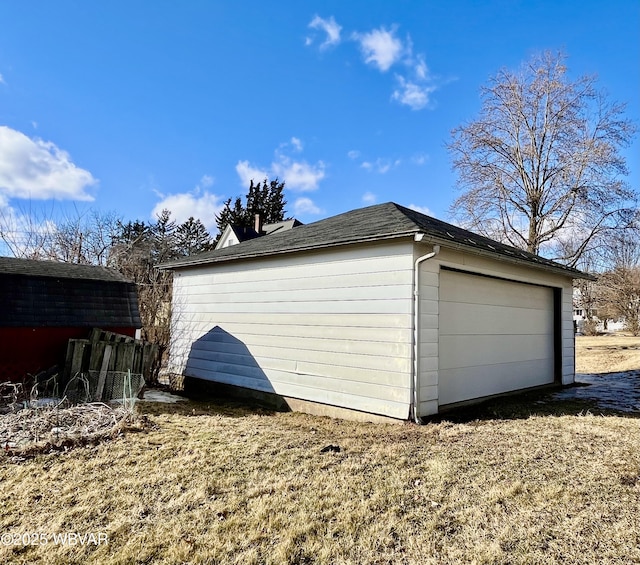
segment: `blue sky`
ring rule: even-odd
[[[456,195],[455,178],[445,146],[453,128],[477,116],[480,107],[479,88],[502,67],[515,69],[536,50],[566,51],[570,77],[595,73],[613,100],[628,102],[627,116],[640,123],[640,4],[639,0],[577,1],[326,1],[322,2],[206,1],[40,1],[0,2],[0,216],[7,218],[35,212],[44,220],[94,209],[116,212],[125,219],[148,219],[165,206],[181,221],[193,214],[210,227],[224,198],[245,194],[250,178],[277,177],[286,182],[287,211],[305,223],[376,202],[394,201],[448,220],[448,209]],[[632,187],[640,189],[640,143],[637,139],[626,152]]]

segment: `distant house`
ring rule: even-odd
[[[138,307],[136,287],[117,272],[103,267],[0,257],[0,294],[2,301],[0,312],[0,381],[19,381],[28,374],[33,374],[63,362],[66,351],[67,341],[72,338],[85,338],[93,326],[134,337],[141,324]]]
[[[303,225],[302,223],[295,219],[286,220],[275,223],[261,225],[257,217],[255,227],[245,227],[234,225],[227,225],[216,245],[215,249],[219,249],[227,247],[262,236],[289,230],[295,227]]]
[[[292,229],[162,265],[174,270],[175,338],[170,354],[176,370],[195,382],[205,382],[222,390],[278,400],[297,410],[366,419],[387,418],[416,420],[448,408],[511,391],[574,381],[574,338],[572,316],[572,278],[590,278],[579,271],[486,238],[391,202],[356,210]]]

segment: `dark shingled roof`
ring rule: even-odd
[[[74,264],[51,261],[46,261],[4,257],[0,257],[0,274],[29,275],[29,276],[52,277],[76,279],[84,279],[108,281],[129,282],[125,277],[118,272],[114,270],[99,266]]]
[[[101,267],[0,257],[0,296],[2,300],[0,311],[0,327],[88,327],[139,328],[141,324],[135,284],[129,281],[116,271]]]
[[[231,228],[239,242],[243,242],[261,236],[251,227],[247,227],[232,225]]]
[[[390,202],[351,211],[280,233],[275,233],[239,244],[166,263],[160,267],[172,269],[263,257],[280,254],[313,250],[336,246],[413,236],[419,233],[425,234],[424,241],[480,255],[490,256],[496,259],[533,266],[576,278],[592,278],[580,271],[513,247],[500,243],[394,203]]]

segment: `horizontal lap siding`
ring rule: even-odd
[[[561,380],[564,385],[572,384],[575,380],[575,336],[573,322],[573,285],[565,285],[562,290],[561,306],[562,314],[562,323],[561,327],[562,337],[562,369]]]
[[[421,263],[419,267],[420,271],[419,278],[420,285],[419,292],[419,321],[420,327],[418,356],[419,354],[419,415],[424,416],[437,413],[438,409],[438,357],[439,353],[438,342],[439,314],[439,265],[436,257]],[[428,250],[421,249],[421,254]]]
[[[355,248],[179,270],[174,278],[174,341],[172,345],[172,359],[186,375],[323,403],[400,418],[407,418],[410,403],[412,287],[412,248],[410,243],[363,246]]]

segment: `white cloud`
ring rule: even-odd
[[[246,160],[237,162],[236,170],[244,187],[248,186],[251,180],[258,182],[266,178],[276,177],[286,183],[286,188],[293,191],[313,191],[319,188],[319,183],[325,176],[325,164],[321,161],[311,164],[304,160],[294,159],[284,152],[291,145],[294,152],[298,153],[302,151],[303,145],[300,139],[293,137],[290,142],[282,144],[275,152],[275,158],[267,171],[253,166]]]
[[[0,72],[0,84],[6,84],[6,83],[2,74]]]
[[[372,64],[377,67],[380,71],[385,72],[402,58],[404,50],[402,41],[394,35],[394,29],[388,31],[383,27],[364,34],[354,33],[352,37],[359,42],[361,50],[367,64]]]
[[[67,152],[58,148],[54,143],[28,137],[22,133],[5,126],[0,126],[0,192],[11,198],[34,199],[48,199],[90,201],[94,198],[85,190],[89,187],[95,185],[97,181],[90,172],[75,165]]]
[[[408,106],[413,110],[420,110],[430,105],[431,99],[431,94],[438,89],[430,74],[423,55],[419,54],[414,58],[409,48],[408,56],[404,62],[409,69],[410,78],[405,75],[396,74],[395,78],[398,85],[392,95],[392,99],[404,105]]]
[[[272,164],[273,171],[277,177],[285,182],[287,188],[296,191],[315,191],[319,186],[319,182],[325,177],[325,165],[321,160],[314,165],[309,164],[305,161],[291,161],[289,158],[282,156],[280,161]]]
[[[391,160],[382,158],[378,158],[373,162],[365,161],[361,164],[361,168],[372,172],[376,172],[380,174],[384,174],[388,172],[393,167],[398,166],[401,162],[399,159],[393,162]]]
[[[337,24],[333,16],[327,19],[322,18],[316,15],[308,25],[310,28],[323,31],[326,33],[326,40],[320,45],[320,49],[323,50],[329,47],[337,45],[340,43],[340,35],[342,27]],[[313,43],[313,38],[307,37],[305,43],[308,46]]]
[[[382,72],[388,71],[393,65],[400,64],[406,68],[406,72],[396,74],[395,79],[398,84],[392,93],[391,99],[401,104],[408,106],[413,110],[419,110],[429,106],[431,101],[431,95],[437,88],[422,53],[414,55],[412,42],[409,35],[404,42],[395,35],[397,28],[386,29],[382,27],[366,33],[353,33],[351,37],[358,42],[366,63],[375,66]]]
[[[374,194],[370,192],[366,192],[362,197],[362,202],[366,204],[371,205],[375,204],[377,201],[377,196]]]
[[[352,150],[348,152],[347,155],[350,159],[354,160],[359,158],[361,154],[361,152],[357,150]]]
[[[257,182],[261,182],[269,176],[268,171],[251,166],[247,160],[239,161],[236,166],[236,171],[243,187],[248,189],[251,180]]]
[[[30,205],[27,211],[16,209],[9,204],[9,199],[4,195],[0,193],[0,231],[3,237],[0,241],[0,255],[28,258],[42,258],[42,244],[56,232],[57,227],[54,221],[42,213],[33,210]]]
[[[429,77],[429,72],[423,55],[417,55],[417,62],[414,68],[415,75],[418,80],[427,80]]]
[[[425,164],[429,161],[429,155],[425,153],[419,153],[415,155],[411,158],[411,162],[416,165],[421,166]]]
[[[411,82],[398,74],[397,79],[399,86],[392,94],[392,98],[401,104],[409,106],[413,110],[419,110],[426,107],[430,101],[430,94],[437,89],[433,86]]]
[[[420,213],[430,216],[433,216],[433,214],[429,208],[425,206],[420,206],[413,204],[411,204],[407,207],[409,208]]]
[[[309,198],[305,197],[297,198],[294,204],[294,215],[298,216],[303,214],[312,215],[320,215],[323,211]]]
[[[184,222],[190,218],[200,219],[207,229],[215,231],[216,227],[215,217],[223,207],[222,202],[222,197],[213,194],[206,190],[202,191],[198,187],[191,192],[166,195],[154,206],[150,217],[154,219],[161,213],[163,209],[168,209],[171,213],[171,217],[179,224]]]
[[[201,179],[199,185],[197,185],[201,188],[207,188],[211,187],[214,183],[214,179],[212,176],[208,175],[205,174]]]

